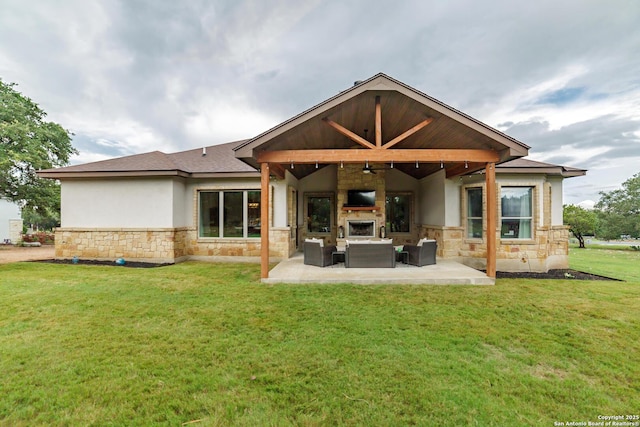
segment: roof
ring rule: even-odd
[[[544,173],[568,177],[584,175],[585,170],[543,163],[521,158],[527,155],[529,146],[415,89],[380,72],[366,81],[358,82],[346,90],[251,139],[232,142],[168,154],[157,151],[37,172],[40,177],[58,179],[149,176],[176,176],[196,178],[219,177],[259,177],[256,155],[262,151],[289,149],[353,149],[353,140],[337,132],[324,122],[330,119],[355,132],[362,132],[366,140],[368,128],[372,132],[377,123],[381,124],[383,136],[388,140],[425,121],[426,116],[434,121],[420,131],[404,138],[394,149],[435,149],[458,148],[490,150],[499,153],[500,159],[497,171],[501,173]],[[440,170],[441,162],[417,167],[410,164],[396,163],[396,168],[418,179]],[[302,164],[293,171],[295,175],[312,173],[317,167]],[[381,122],[374,122],[373,107],[380,99]],[[469,163],[468,172],[473,173],[485,165]],[[468,169],[465,161],[463,170]]]
[[[242,176],[259,176],[258,171],[235,157],[233,149],[245,140],[233,142],[169,154],[157,151],[89,163],[39,171],[39,176],[46,178],[66,179],[70,178],[146,176],[176,176],[191,177]]]
[[[496,172],[503,173],[538,173],[536,174],[544,173],[548,175],[558,175],[567,178],[569,177],[584,176],[588,170],[541,162],[523,158],[519,158],[496,165]]]
[[[267,151],[290,150],[339,149],[362,148],[354,145],[353,140],[336,132],[331,126],[327,126],[327,121],[334,122],[363,138],[371,140],[376,126],[374,108],[376,98],[380,99],[382,113],[381,126],[384,141],[389,141],[428,118],[433,119],[432,123],[403,140],[393,149],[472,149],[491,150],[500,154],[500,162],[528,155],[529,146],[499,131],[424,93],[382,73],[378,73],[372,77],[356,84],[349,88],[236,147],[236,155],[254,167],[258,167],[256,160],[260,152]],[[440,163],[425,166],[417,170],[408,165],[405,171],[418,179],[437,171]],[[296,175],[304,173],[302,167],[295,170]]]

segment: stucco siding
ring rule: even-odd
[[[0,243],[1,243],[8,239],[14,243],[21,237],[14,230],[19,222],[21,225],[21,211],[18,205],[3,199],[0,199]]]
[[[548,180],[551,186],[551,225],[563,225],[563,178],[559,177],[553,177]]]
[[[172,199],[173,213],[173,227],[186,227],[190,225],[191,217],[186,215],[187,211],[185,208],[186,187],[186,183],[184,179],[174,179],[173,184],[173,195]]]
[[[426,177],[420,181],[420,189],[418,197],[418,223],[441,226],[445,225],[445,175],[444,171],[438,172]]]
[[[158,228],[173,227],[173,181],[169,177],[159,179],[136,179],[65,181],[62,186],[62,199],[61,222],[62,227],[107,228],[136,228],[145,227]]]

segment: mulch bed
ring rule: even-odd
[[[70,259],[45,259],[47,260],[42,260],[30,261],[32,262],[36,262],[57,264],[88,265],[111,266],[117,267],[138,268],[152,268],[173,265],[172,263],[159,263],[137,262],[132,262],[126,261],[124,265],[120,265],[113,261],[109,261],[87,260],[80,259],[75,263]]]
[[[540,279],[567,280],[597,280],[620,281],[619,279],[611,278],[569,269],[557,269],[553,270],[549,270],[547,273],[527,272],[496,272],[496,278],[509,278]]]

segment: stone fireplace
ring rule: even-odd
[[[376,224],[375,220],[347,220],[346,238],[361,237],[367,237],[371,238],[376,236]]]
[[[343,227],[345,238],[370,238],[377,237],[379,233],[379,226],[384,225],[385,211],[385,170],[379,170],[374,174],[366,174],[362,172],[363,164],[346,164],[337,167],[337,225]],[[347,192],[353,189],[360,189],[375,190],[376,199],[374,207],[347,207]],[[382,165],[374,165],[369,166],[382,169]]]

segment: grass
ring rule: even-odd
[[[557,421],[597,421],[597,415],[637,413],[640,401],[640,282],[615,282],[499,280],[494,287],[437,286],[261,285],[258,265],[189,263],[149,270],[106,267],[20,263],[0,266],[0,426],[47,425],[308,425],[552,425]]]
[[[640,282],[640,251],[631,250],[627,247],[623,250],[616,248],[595,248],[588,246],[582,249],[575,247],[570,247],[570,266],[572,269],[633,282]]]

